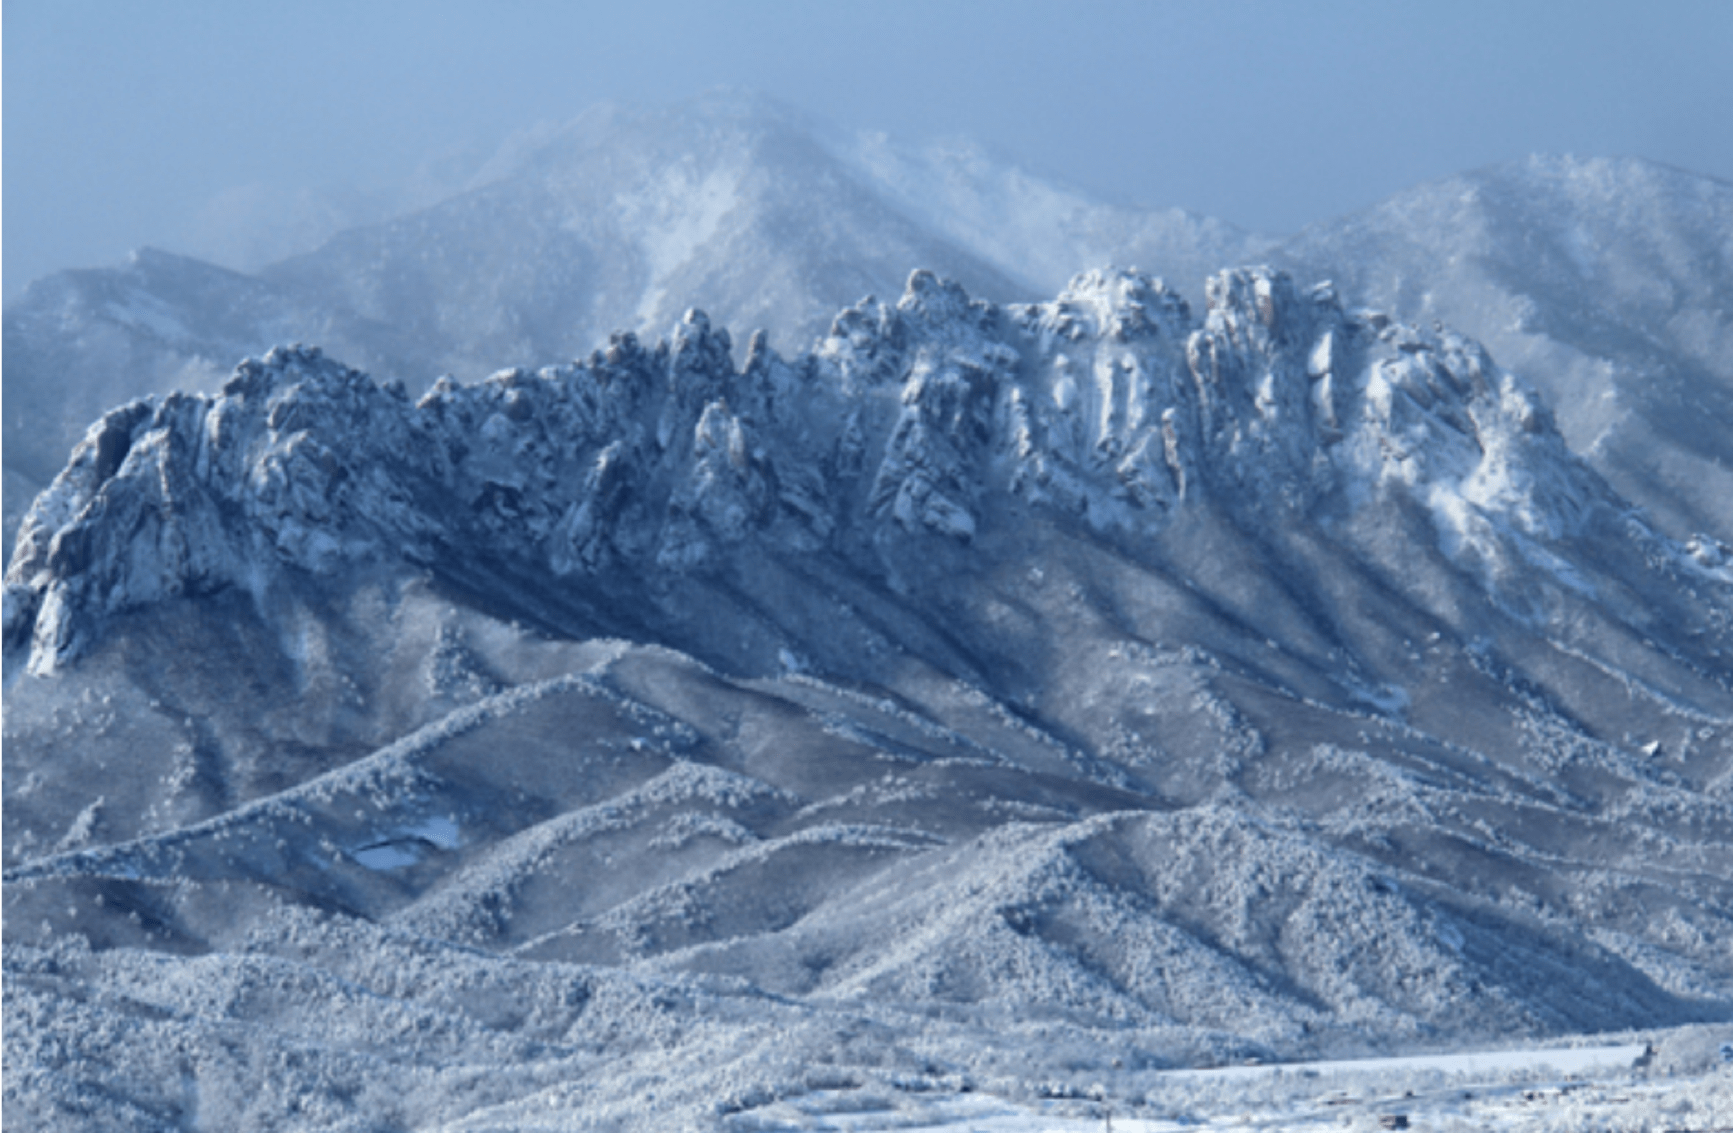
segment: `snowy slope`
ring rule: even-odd
[[[1142,275],[1089,272],[1049,303],[999,306],[917,271],[898,300],[847,307],[811,353],[785,356],[689,312],[654,346],[624,334],[586,360],[408,395],[309,349],[244,362],[216,395],[179,395],[110,412],[31,512],[5,580],[7,1088],[40,1122],[520,1128],[770,1121],[780,1098],[920,1089],[1079,1097],[1105,1075],[1242,1059],[1374,1053],[1733,1018],[1733,573],[1719,544],[1680,545],[1655,532],[1567,447],[1538,397],[1469,338],[1399,323],[1264,268],[1212,277],[1203,313]]]

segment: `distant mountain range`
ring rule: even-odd
[[[1112,206],[964,146],[905,149],[880,136],[835,139],[773,102],[730,94],[663,111],[602,107],[563,127],[520,137],[473,177],[471,190],[396,220],[339,233],[320,248],[246,276],[149,249],[119,269],[68,272],[36,282],[4,313],[6,548],[29,499],[46,484],[90,421],[121,399],[177,388],[209,390],[240,358],[286,342],[311,342],[370,373],[422,389],[443,372],[471,381],[503,366],[539,366],[585,356],[618,329],[659,337],[695,304],[741,340],[760,327],[785,351],[812,344],[836,310],[868,294],[896,295],[910,269],[928,268],[998,302],[1055,294],[1075,273],[1116,263],[1158,275],[1197,305],[1204,277],[1225,266],[1267,261],[1308,279],[1333,278],[1345,299],[1426,324],[1437,318],[1479,339],[1544,392],[1572,446],[1673,535],[1733,538],[1733,458],[1723,423],[1732,411],[1733,188],[1722,182],[1635,160],[1533,159],[1413,189],[1371,209],[1278,241],[1177,210]]]

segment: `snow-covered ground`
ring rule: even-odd
[[[1733,1127],[1733,1064],[1694,1058],[1690,1069],[1653,1069],[1654,1047],[1642,1043],[1565,1049],[1519,1049],[1410,1057],[1166,1072],[1158,1086],[1129,1094],[1107,1081],[1081,1097],[1015,1101],[983,1092],[819,1091],[728,1117],[724,1125],[736,1131],[821,1130],[845,1133],[1156,1133],[1218,1129],[1285,1131],[1385,1129],[1438,1130],[1718,1130]]]
[[[1370,1059],[1322,1061],[1271,1065],[1255,1064],[1171,1072],[1174,1079],[1260,1080],[1292,1073],[1312,1077],[1328,1074],[1351,1074],[1370,1075],[1424,1071],[1439,1071],[1464,1074],[1501,1074],[1525,1069],[1575,1075],[1630,1068],[1642,1058],[1647,1049],[1642,1043],[1611,1046],[1555,1049],[1486,1051]]]

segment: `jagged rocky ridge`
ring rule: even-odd
[[[1025,504],[1126,539],[1162,529],[1190,499],[1258,524],[1352,509],[1366,494],[1401,497],[1429,511],[1448,557],[1481,573],[1492,594],[1515,601],[1536,568],[1559,587],[1577,584],[1546,544],[1581,534],[1594,511],[1624,510],[1595,476],[1565,451],[1536,397],[1469,340],[1344,311],[1327,285],[1303,295],[1280,273],[1241,270],[1211,280],[1209,315],[1196,327],[1185,302],[1154,281],[1126,272],[1084,275],[1053,304],[998,309],[920,271],[895,306],[869,302],[843,311],[815,353],[787,363],[754,338],[737,373],[728,336],[692,310],[667,343],[646,349],[629,333],[581,364],[499,374],[471,388],[444,381],[413,406],[400,384],[383,386],[311,349],[288,348],[242,364],[218,396],[178,395],[128,404],[100,421],[26,522],[8,584],[8,641],[30,633],[33,668],[48,672],[114,613],[167,597],[265,585],[286,568],[321,577],[387,559],[433,568],[476,558],[580,590],[583,577],[611,570],[687,572],[747,538],[810,553],[833,540],[886,550],[887,534],[937,534],[967,545],[991,511]],[[878,556],[894,583],[896,555]]]
[[[1732,569],[1720,544],[1664,540],[1568,450],[1526,385],[1459,334],[1400,325],[1266,269],[1216,275],[1201,319],[1161,284],[1127,272],[1085,274],[1052,304],[997,307],[919,271],[898,303],[849,307],[811,354],[785,360],[755,338],[742,353],[695,311],[655,347],[623,335],[585,362],[409,396],[304,348],[243,363],[219,394],[138,402],[105,416],[25,520],[6,587],[8,1066],[33,1065],[29,1104],[62,1115],[88,1080],[152,1114],[184,1112],[184,1078],[244,1082],[224,1111],[239,1121],[273,1091],[321,1098],[323,1119],[377,1120],[385,1103],[357,1086],[381,1048],[430,1121],[545,1113],[653,1125],[645,1080],[678,1112],[716,1114],[794,1090],[915,1078],[1012,1090],[1176,1062],[1395,1047],[1727,1018],[1733,1007]],[[221,972],[222,1003],[151,986],[138,967],[152,954],[177,973]],[[349,987],[371,1005],[338,1037],[323,1029]],[[261,1070],[307,1042],[322,1052],[316,1068]],[[278,978],[304,982],[304,1005],[269,1004]],[[132,1026],[123,1003],[148,1003],[156,1023]],[[72,1025],[49,1022],[72,1001],[93,1003]],[[494,1077],[485,1098],[465,1091],[476,1067]],[[431,1054],[404,1027],[444,1035]]]
[[[1718,301],[1733,282],[1733,190],[1723,181],[1635,159],[1530,158],[1414,187],[1358,213],[1318,223],[1289,239],[1257,236],[1180,210],[1113,206],[965,146],[909,151],[883,138],[833,139],[788,109],[754,96],[710,95],[673,108],[596,107],[572,122],[515,138],[455,196],[397,219],[337,233],[321,248],[245,275],[147,248],[118,269],[65,272],[34,283],[6,308],[5,547],[9,549],[24,511],[98,412],[137,395],[179,389],[215,390],[234,359],[284,341],[311,341],[382,380],[401,377],[417,395],[441,372],[474,381],[498,366],[534,366],[584,355],[622,328],[652,337],[695,302],[738,336],[762,326],[784,350],[806,348],[840,307],[861,294],[896,294],[911,264],[924,263],[997,302],[1049,296],[1081,268],[1109,261],[1151,269],[1199,306],[1203,278],[1219,264],[1267,259],[1302,278],[1334,280],[1345,299],[1424,326],[1438,318],[1481,341],[1543,394],[1570,445],[1669,536],[1733,539],[1733,459],[1722,423],[1733,405],[1727,362],[1733,327]]]

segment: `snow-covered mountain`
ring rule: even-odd
[[[1535,158],[1418,187],[1360,214],[1322,223],[1283,243],[1173,209],[1112,205],[963,143],[910,149],[881,136],[836,137],[762,97],[723,93],[665,110],[602,106],[566,125],[523,133],[471,177],[464,192],[406,216],[340,233],[320,249],[244,276],[152,251],[122,269],[66,273],[37,283],[6,310],[5,547],[25,509],[97,413],[132,396],[184,388],[208,391],[239,358],[282,342],[309,341],[380,378],[400,378],[417,392],[442,372],[472,381],[503,365],[538,367],[585,355],[618,329],[653,338],[696,303],[739,340],[764,327],[781,350],[801,351],[823,334],[834,311],[868,294],[895,295],[912,267],[929,267],[1000,303],[1052,295],[1076,272],[1111,263],[1156,274],[1197,306],[1205,276],[1226,265],[1271,260],[1303,278],[1333,278],[1348,305],[1365,304],[1425,326],[1438,318],[1478,339],[1539,388],[1559,417],[1566,441],[1677,539],[1700,532],[1733,542],[1728,316],[1723,299],[1733,279],[1733,198],[1726,183],[1639,161]]]
[[[108,409],[147,394],[215,388],[239,360],[274,342],[317,341],[346,358],[384,374],[427,372],[439,361],[426,344],[394,328],[354,314],[351,310],[259,279],[151,248],[136,252],[124,267],[66,272],[35,282],[4,314],[4,453],[6,536],[9,546],[24,510],[64,464],[71,445]]]
[[[244,362],[214,395],[176,395],[111,411],[31,511],[5,579],[7,1102],[48,1128],[87,1120],[304,1127],[730,1123],[792,1094],[910,1089],[1081,1092],[1105,1078],[1135,1098],[1162,1066],[1733,1019],[1733,554],[1716,540],[1670,541],[1569,449],[1540,397],[1469,337],[1400,323],[1266,268],[1213,276],[1201,316],[1178,293],[1133,272],[1089,272],[1048,303],[1000,306],[918,271],[897,301],[851,305],[810,353],[784,355],[689,312],[654,346],[625,333],[583,361],[437,385],[418,399],[307,349]]]
[[[180,389],[211,390],[236,361],[282,342],[309,341],[383,379],[400,378],[418,392],[443,372],[472,381],[503,365],[540,366],[584,356],[619,329],[654,337],[696,302],[740,339],[761,328],[784,350],[802,351],[824,332],[836,310],[867,295],[896,295],[913,267],[932,268],[999,302],[1051,295],[1078,270],[1114,261],[1165,274],[1196,301],[1207,273],[1248,259],[1263,245],[1226,225],[1176,212],[1117,209],[966,150],[900,151],[881,138],[831,138],[779,104],[756,96],[720,93],[665,111],[602,105],[570,123],[517,136],[472,176],[466,191],[401,218],[340,233],[319,249],[243,276],[191,260],[148,251],[120,270],[66,272],[34,284],[6,313],[6,547],[25,508],[97,414],[131,397]]]
[[[1535,157],[1415,187],[1366,211],[1314,226],[1283,246],[1280,258],[1299,271],[1331,275],[1344,294],[1413,322],[1442,320],[1480,338],[1507,365],[1529,377],[1554,408],[1568,444],[1680,538],[1702,530],[1733,540],[1733,271],[1733,184],[1645,161]]]

